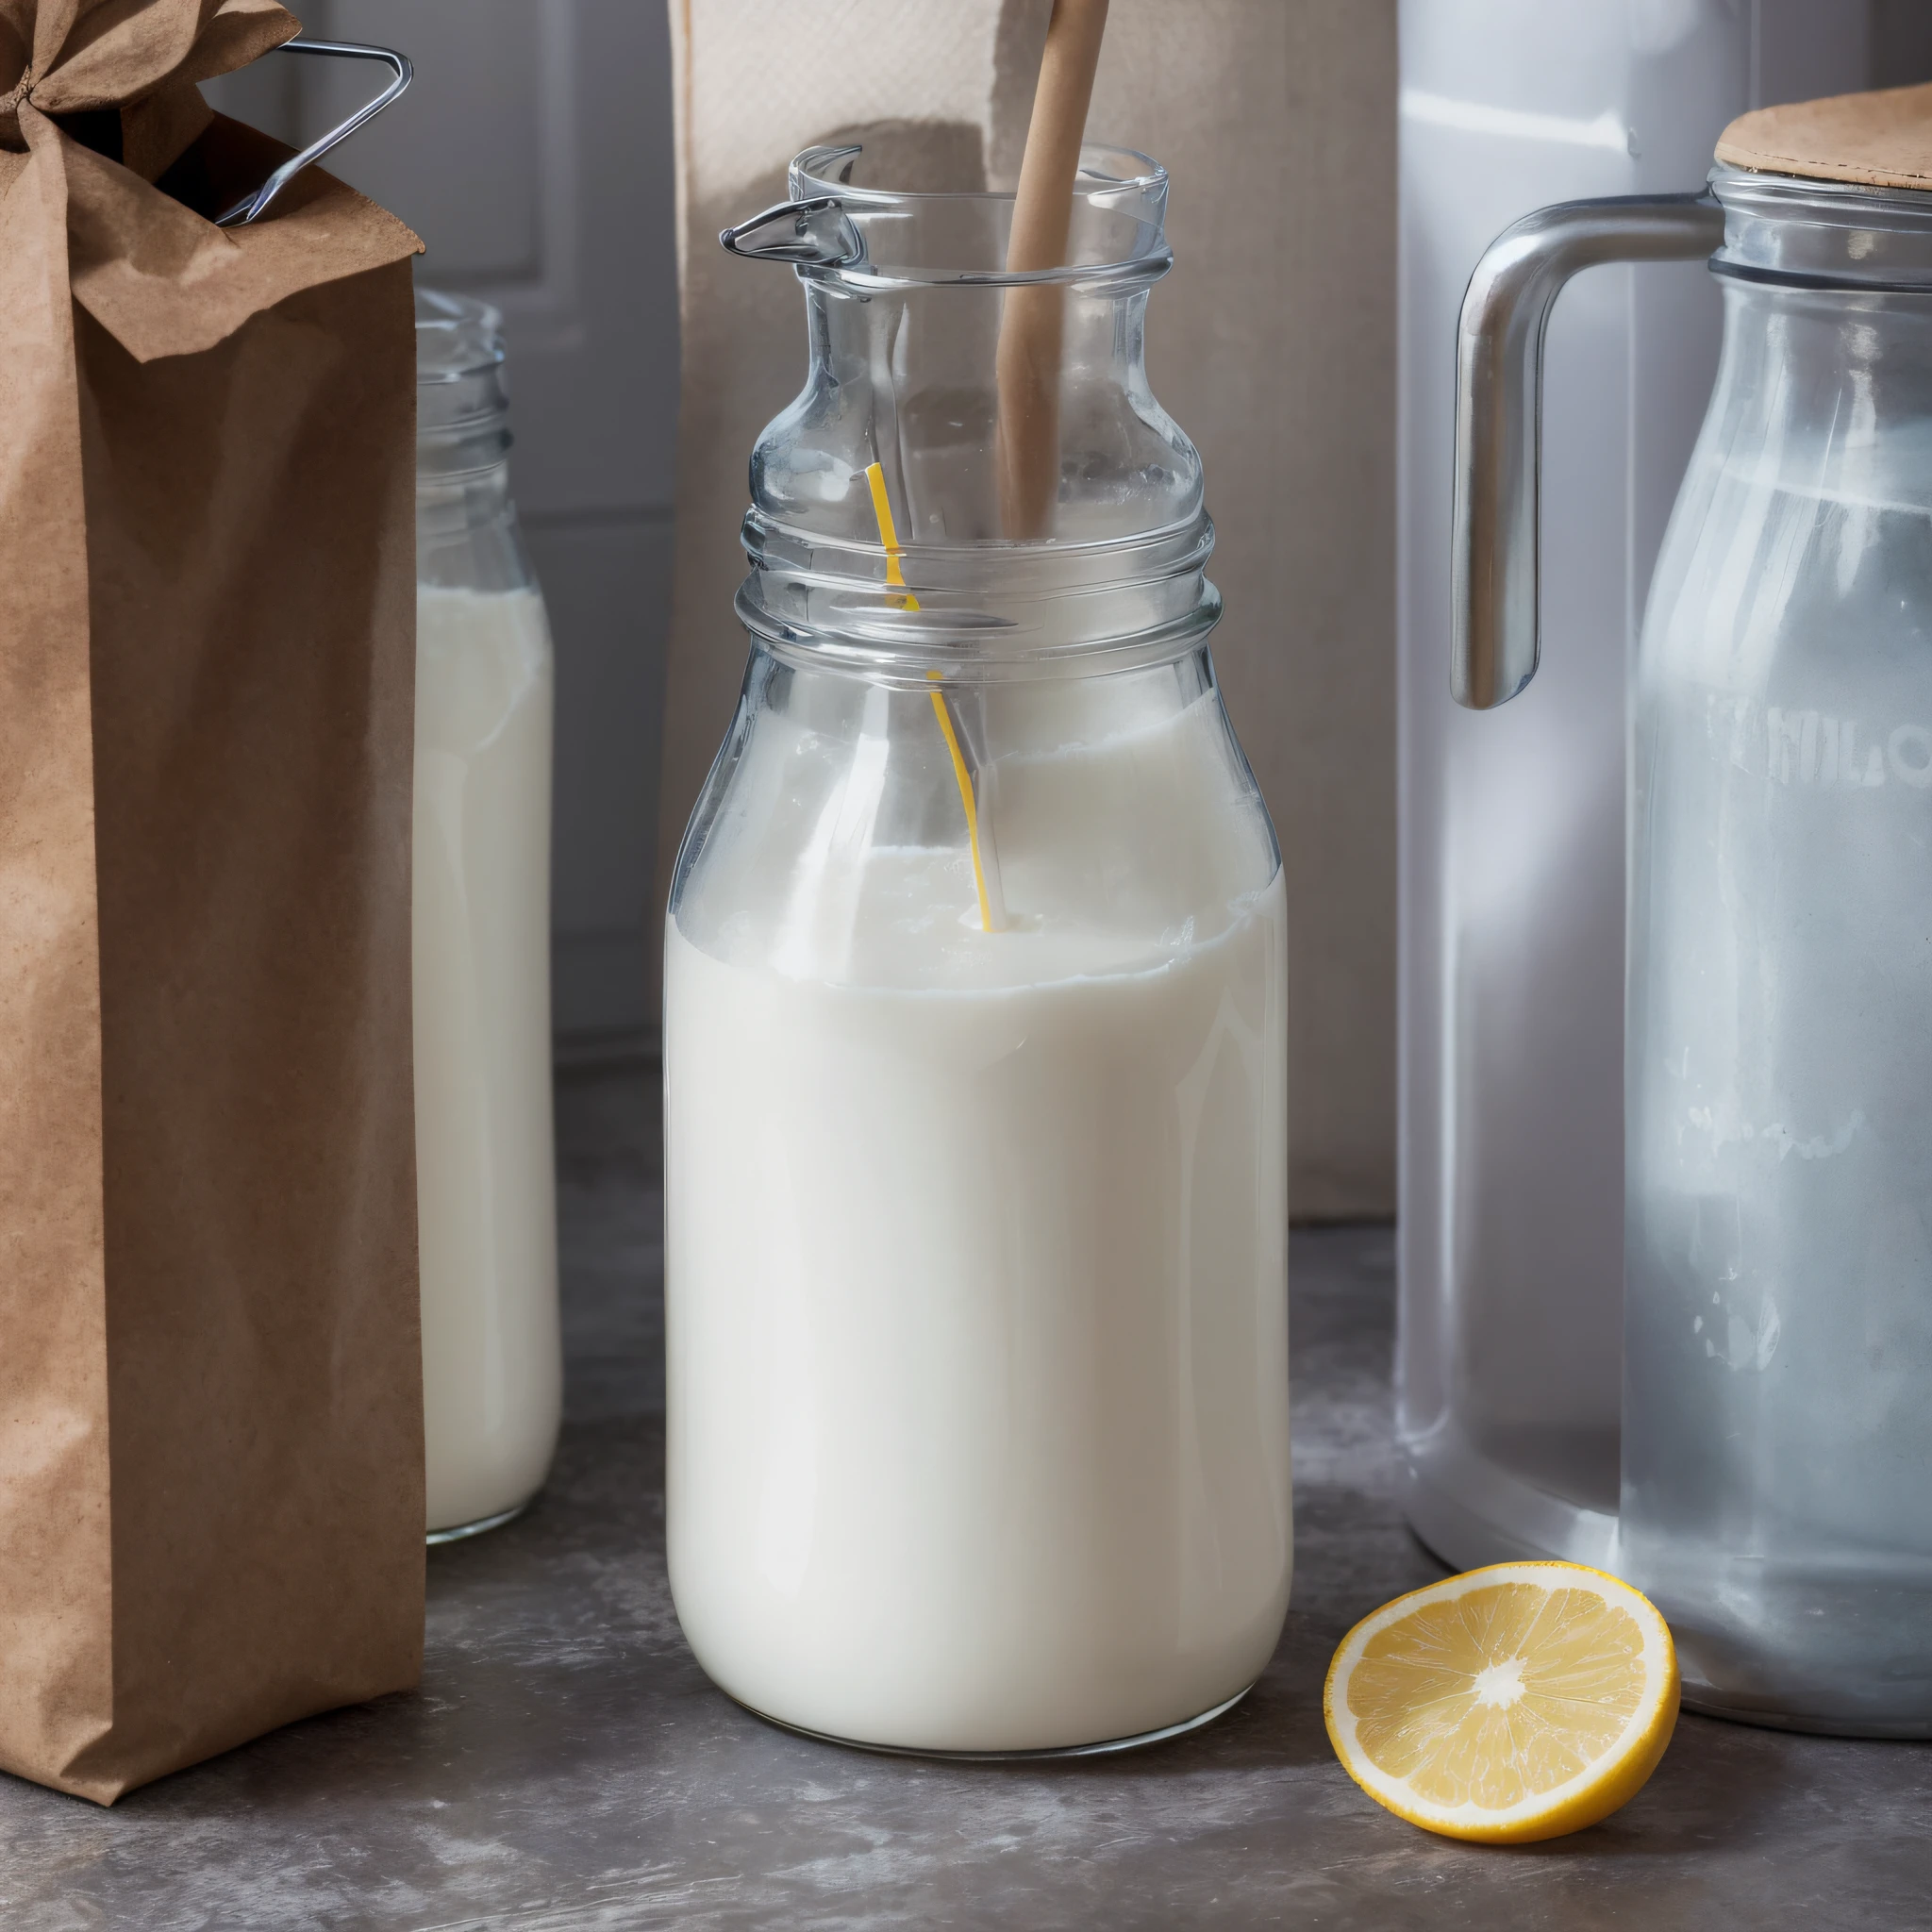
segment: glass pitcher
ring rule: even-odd
[[[736,253],[794,263],[805,293],[811,364],[805,390],[757,443],[738,613],[752,646],[741,704],[677,858],[665,947],[669,1562],[676,1611],[701,1664],[734,1698],[796,1729],[891,1750],[1004,1755],[1117,1748],[1206,1722],[1245,1692],[1276,1645],[1291,1565],[1285,1292],[1285,929],[1279,860],[1268,818],[1223,709],[1205,640],[1219,612],[1198,456],[1146,387],[1141,338],[1148,289],[1167,269],[1164,174],[1141,155],[1089,145],[1081,159],[1069,269],[1006,275],[1009,194],[895,194],[855,181],[858,149],[807,151],[791,167],[792,202],[724,237]],[[1002,537],[995,374],[1003,305],[1023,285],[1060,304],[1059,462],[1049,535]]]
[[[1654,1595],[1677,1634],[1687,1704],[1762,1723],[1856,1734],[1932,1735],[1932,195],[1718,169],[1708,197],[1576,204],[1542,210],[1500,237],[1474,277],[1460,325],[1455,694],[1481,709],[1519,692],[1536,669],[1536,389],[1542,322],[1566,275],[1593,262],[1707,254],[1723,281],[1726,331],[1715,391],[1660,554],[1640,648],[1635,688],[1625,1047],[1626,1240],[1621,1503],[1611,1566]]]

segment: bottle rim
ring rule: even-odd
[[[1080,253],[1082,230],[1125,244],[1068,265],[1035,271],[1008,271],[998,261],[940,263],[896,258],[906,238],[939,219],[976,205],[990,210],[989,232],[1004,235],[1016,196],[1013,190],[901,191],[856,183],[850,178],[863,143],[820,144],[803,150],[791,163],[788,181],[793,208],[826,206],[836,218],[835,232],[813,257],[786,256],[803,280],[861,295],[920,290],[1062,286],[1091,293],[1130,291],[1150,285],[1173,268],[1173,255],[1163,230],[1169,177],[1162,164],[1138,150],[1104,142],[1087,142],[1081,148],[1074,188],[1074,252]]]

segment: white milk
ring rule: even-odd
[[[733,1696],[788,1724],[852,1740],[943,1751],[1041,1749],[1132,1736],[1196,1717],[1243,1690],[1273,1654],[1286,1609],[1291,1557],[1285,1301],[1284,895],[1281,881],[1231,895],[1209,863],[1187,921],[1129,939],[1081,914],[1076,879],[1052,881],[1055,852],[1089,846],[1081,814],[1144,811],[1138,884],[1156,899],[1187,882],[1159,869],[1216,852],[1236,874],[1268,877],[1252,812],[1239,824],[1214,715],[1205,704],[1108,744],[1001,761],[998,840],[1013,931],[974,930],[971,880],[957,852],[874,846],[855,879],[818,881],[811,909],[749,940],[741,916],[705,951],[673,926],[666,963],[670,1563],[676,1610],[701,1664]],[[795,776],[810,747],[766,720],[766,757]],[[756,860],[735,871],[725,899],[759,903]],[[772,894],[800,896],[797,860]]]
[[[548,941],[553,677],[545,610],[535,590],[498,593],[419,586],[414,841],[415,1066],[428,1525],[432,1530],[474,1523],[524,1504],[542,1483],[556,1443],[561,1391],[552,1128]]]

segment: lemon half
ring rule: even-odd
[[[1357,1624],[1337,1650],[1324,1690],[1326,1728],[1342,1765],[1370,1796],[1410,1823],[1449,1837],[1491,1842],[1522,1842],[1560,1836],[1596,1823],[1624,1804],[1647,1780],[1671,1739],[1679,1708],[1679,1671],[1669,1628],[1649,1600],[1625,1583],[1591,1568],[1555,1561],[1504,1563],[1466,1573],[1402,1596]]]

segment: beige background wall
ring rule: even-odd
[[[1291,926],[1291,1205],[1299,1219],[1393,1212],[1394,744],[1392,659],[1395,0],[1114,0],[1089,128],[1156,156],[1170,168],[1175,271],[1149,303],[1149,362],[1154,390],[1202,449],[1220,541],[1213,574],[1227,602],[1213,651],[1236,726],[1273,811],[1284,849]],[[676,842],[734,705],[746,650],[730,604],[744,565],[736,540],[753,440],[800,387],[805,353],[801,295],[789,274],[725,257],[717,230],[784,196],[784,164],[803,145],[879,124],[908,170],[979,151],[994,182],[1016,167],[1047,0],[823,0],[803,13],[794,0],[672,0],[684,359],[658,864],[659,911]]]

